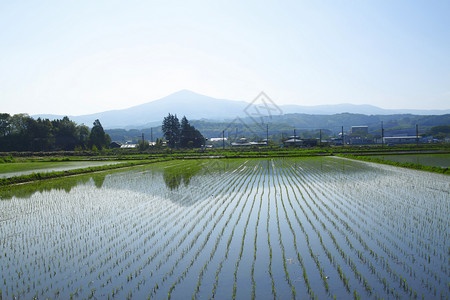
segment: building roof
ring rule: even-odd
[[[221,140],[227,141],[227,139],[225,136],[224,138],[220,137],[221,138],[210,138],[209,140],[210,142],[223,141]]]
[[[124,144],[123,146],[122,144],[120,148],[123,149],[133,149],[138,147],[138,144]]]
[[[283,143],[302,143],[303,141],[304,140],[293,138],[287,140]]]

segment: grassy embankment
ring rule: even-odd
[[[449,175],[450,175],[450,169],[448,168],[444,168],[432,166],[428,166],[419,164],[409,163],[404,163],[387,160],[372,157],[363,155],[343,154],[338,154],[337,156],[353,159],[370,162],[383,164],[406,168],[438,173]]]

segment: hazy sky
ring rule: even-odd
[[[77,115],[124,108],[155,100],[182,89],[187,89],[213,97],[250,101],[262,90],[278,104],[314,105],[343,103],[370,104],[385,108],[450,109],[450,1],[382,1],[378,0],[368,1],[169,1],[56,1],[0,1],[0,112],[15,113],[25,112],[30,114],[45,113]]]

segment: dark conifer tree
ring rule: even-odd
[[[178,119],[176,115],[172,115],[169,113],[167,117],[164,118],[162,126],[162,130],[169,146],[171,148],[177,147],[179,143],[180,133],[180,124]]]

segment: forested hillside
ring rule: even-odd
[[[433,126],[450,125],[450,114],[442,115],[431,115],[427,116],[417,115],[370,115],[343,113],[342,114],[328,115],[288,114],[277,116],[258,118],[238,118],[223,122],[219,122],[199,120],[194,120],[190,122],[196,128],[207,138],[222,137],[222,133],[225,137],[232,139],[243,136],[251,138],[266,138],[267,132],[272,139],[280,139],[294,134],[294,128],[298,135],[305,137],[318,137],[320,129],[323,135],[328,137],[337,136],[341,131],[343,126],[345,132],[349,131],[352,126],[368,126],[370,135],[381,135],[381,122],[383,122],[385,136],[404,135],[415,135],[416,123],[419,129],[419,134],[426,134]],[[127,130],[123,129],[116,129],[106,130],[113,141],[123,141],[138,140],[144,133],[145,139],[150,140],[153,136],[153,141],[163,136],[160,125],[152,128]]]

